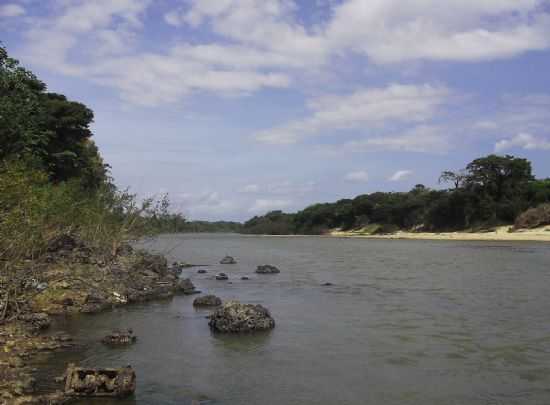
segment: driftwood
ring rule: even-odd
[[[69,396],[92,397],[100,397],[104,396],[111,397],[124,397],[134,393],[136,386],[136,374],[130,366],[117,369],[112,368],[96,369],[76,367],[75,365],[69,364],[65,376],[65,394]]]

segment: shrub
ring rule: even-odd
[[[546,225],[550,225],[550,204],[543,204],[534,208],[530,208],[521,214],[517,217],[514,225],[514,229],[528,229],[535,228]]]

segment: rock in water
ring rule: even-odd
[[[179,291],[183,292],[185,295],[189,295],[198,293],[190,279],[180,279],[177,286]]]
[[[215,276],[216,280],[228,280],[228,278],[227,274],[223,273],[220,273]]]
[[[260,305],[244,304],[237,301],[229,301],[220,308],[215,311],[210,317],[209,325],[211,329],[218,332],[229,333],[250,332],[266,330],[274,328],[275,322],[267,309]]]
[[[106,336],[102,339],[102,342],[107,345],[127,345],[132,344],[136,342],[137,338],[133,333],[133,329],[128,329],[126,332],[114,331],[110,334]]]
[[[130,395],[135,391],[136,383],[136,374],[130,366],[118,369],[93,369],[76,367],[70,363],[65,373],[65,394],[69,396],[99,396],[124,397]]]
[[[259,265],[258,267],[257,265],[256,273],[261,274],[275,274],[280,273],[280,270],[276,267],[272,265]]]
[[[200,269],[196,272],[199,274],[203,274],[207,273],[207,270],[203,269]]]
[[[193,302],[193,306],[218,306],[222,305],[222,301],[219,297],[212,295],[207,295],[196,298]]]
[[[237,263],[235,259],[233,257],[229,256],[225,256],[220,262],[220,264],[235,264]]]

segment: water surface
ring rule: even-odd
[[[210,311],[192,308],[193,297],[179,296],[166,301],[122,308],[103,314],[65,320],[61,326],[75,333],[84,350],[62,356],[51,362],[50,374],[62,369],[69,359],[93,367],[132,365],[138,374],[138,387],[135,397],[117,404],[190,404],[192,399],[212,405],[375,404],[480,404],[550,404],[550,245],[531,243],[506,243],[376,240],[309,237],[252,237],[233,235],[166,235],[147,244],[148,248],[167,254],[170,259],[209,265],[207,274],[196,274],[197,268],[185,269],[184,276],[190,276],[199,289],[229,299],[266,305],[278,323],[273,331],[257,335],[227,336],[210,333],[205,317]],[[138,343],[128,348],[111,349],[103,346],[97,341],[114,327],[132,327],[139,338]],[[283,271],[278,275],[256,275],[253,271],[257,264],[274,264]],[[227,253],[237,258],[238,265],[215,264]],[[215,281],[212,276],[220,270],[229,274],[230,282]],[[244,275],[251,277],[247,282],[239,279]],[[333,286],[323,287],[329,281]]]

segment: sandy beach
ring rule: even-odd
[[[339,237],[350,237],[380,239],[405,239],[428,240],[447,240],[470,241],[531,241],[550,242],[550,226],[540,227],[540,228],[510,232],[511,226],[502,226],[493,231],[483,232],[469,232],[465,231],[457,232],[444,232],[438,233],[398,231],[394,234],[382,235],[371,235],[361,230],[345,231],[335,230],[330,232],[330,236]]]

